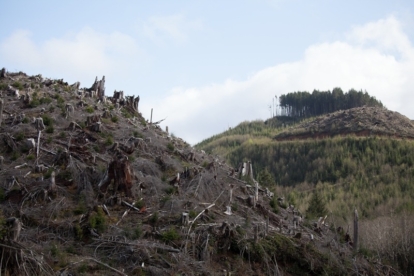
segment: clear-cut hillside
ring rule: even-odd
[[[1,274],[10,275],[304,275],[350,275],[354,274],[377,275],[397,275],[396,271],[384,265],[367,260],[363,254],[353,254],[352,237],[347,233],[329,224],[329,220],[302,220],[297,209],[286,202],[272,197],[272,193],[255,181],[252,172],[247,168],[232,168],[219,159],[194,149],[181,139],[170,135],[154,123],[143,118],[139,111],[139,96],[124,96],[123,91],[115,91],[111,97],[105,93],[105,78],[97,79],[90,88],[80,88],[80,83],[68,84],[63,79],[54,80],[22,73],[11,73],[3,69],[0,75],[0,207],[0,226]]]

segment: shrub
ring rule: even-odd
[[[140,209],[145,206],[145,202],[142,200],[140,200],[136,202],[135,205],[136,208]]]
[[[133,117],[129,112],[129,111],[125,109],[121,109],[123,110],[121,111],[124,118],[132,118]]]
[[[28,119],[30,118],[24,117],[22,121],[22,123],[26,123],[25,124],[29,123],[30,120]]]
[[[90,113],[94,113],[94,108],[91,106],[87,106],[85,109],[86,112]]]
[[[75,208],[73,211],[73,214],[76,215],[80,215],[86,213],[87,209],[84,202],[82,200]]]
[[[17,81],[13,83],[12,86],[20,90],[23,90],[24,88],[22,84],[23,83],[21,83]]]
[[[51,98],[47,96],[48,97],[44,97],[39,100],[40,104],[48,104],[52,102],[52,99]]]
[[[194,218],[198,215],[197,214],[195,210],[190,210],[189,212],[189,216],[190,218]]]
[[[24,138],[24,133],[20,132],[16,135],[15,139],[16,137],[16,141],[22,141]]]
[[[98,232],[102,233],[106,228],[106,218],[101,208],[99,208],[96,213],[92,214],[89,218],[89,220],[88,222],[90,227],[97,230]]]
[[[138,131],[134,130],[136,131],[133,131],[133,136],[137,138],[142,138],[142,133],[141,135]]]
[[[33,108],[38,106],[40,105],[40,101],[36,98],[33,98],[31,102],[29,103],[29,107]]]
[[[111,120],[113,123],[117,123],[119,119],[118,118],[117,116],[113,116],[112,118],[111,116]]]
[[[7,88],[7,84],[5,83],[0,83],[0,90],[6,90]]]
[[[52,126],[53,124],[53,120],[50,116],[46,115],[43,115],[42,117],[44,125],[47,126]]]
[[[80,225],[78,224],[76,224],[73,229],[74,231],[75,238],[78,240],[81,240],[83,237],[83,231]]]
[[[143,232],[140,224],[138,224],[134,230],[133,232],[132,239],[138,239],[142,236]]]
[[[53,171],[53,168],[49,168],[47,172],[44,174],[44,178],[46,179],[50,178]]]
[[[20,156],[20,153],[17,151],[13,151],[11,158],[12,162],[13,161],[17,160]]]
[[[167,144],[167,149],[171,151],[174,151],[174,146],[171,142]]]
[[[29,160],[34,160],[35,158],[34,154],[29,154],[28,156],[27,154],[26,160],[31,161]]]
[[[174,227],[171,227],[171,228],[163,233],[162,232],[161,239],[165,242],[170,242],[178,240],[180,237],[180,236]]]
[[[278,203],[277,198],[275,195],[270,201],[269,203],[272,208],[272,211],[277,214],[279,213]]]
[[[54,127],[52,126],[48,126],[46,129],[46,133],[53,133],[54,131]],[[52,140],[48,141],[51,142],[51,141]]]
[[[107,138],[105,142],[105,143],[107,146],[111,146],[114,142],[112,137],[111,136],[107,137]]]
[[[149,220],[152,225],[153,223],[153,225],[157,223],[159,219],[159,217],[158,212],[154,212],[150,218]]]
[[[61,107],[59,106],[63,105],[64,101],[63,97],[59,95],[58,94],[56,98],[57,100],[58,106]]]
[[[169,186],[169,187],[165,189],[165,192],[169,195],[176,193],[175,192],[175,187]]]

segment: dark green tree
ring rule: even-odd
[[[326,215],[327,213],[326,204],[323,199],[318,192],[314,191],[313,193],[307,209],[306,212],[308,218],[314,218]]]
[[[273,186],[275,182],[273,175],[265,168],[264,170],[260,171],[257,177],[257,181],[258,181],[260,185],[267,187]]]

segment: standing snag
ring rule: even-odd
[[[69,114],[73,114],[74,112],[74,108],[72,104],[67,103],[65,106],[66,115],[66,119],[69,115]]]
[[[36,118],[34,124],[35,124],[35,128],[39,131],[43,131],[45,128],[45,126],[42,118],[41,117],[37,117],[39,118]]]

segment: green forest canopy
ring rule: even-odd
[[[307,92],[295,92],[281,95],[279,98],[279,108],[281,116],[302,117],[311,117],[334,112],[340,110],[348,109],[365,106],[374,106],[383,107],[383,104],[374,97],[370,96],[367,92],[359,91],[352,89],[345,93],[343,92],[341,88],[335,88],[331,91],[321,91],[315,90],[311,93]]]

